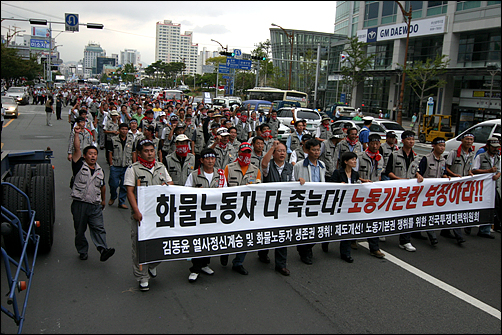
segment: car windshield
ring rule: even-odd
[[[213,104],[216,105],[223,105],[225,104],[225,100],[221,99],[213,99]]]
[[[313,111],[298,111],[298,115],[297,118],[300,119],[306,119],[315,120],[319,120],[320,118],[319,114]]]
[[[405,131],[405,130],[402,126],[397,123],[388,122],[384,122],[383,124],[382,122],[382,126],[386,128],[388,131],[392,130]]]
[[[271,105],[269,104],[258,104],[258,110],[269,110]]]
[[[3,103],[10,104],[14,103],[14,101],[12,97],[10,97],[2,96],[1,101],[3,105]]]
[[[9,88],[7,92],[14,93],[23,93],[24,91],[24,89],[22,88],[18,88],[12,87],[10,88]]]
[[[241,105],[239,101],[235,100],[229,100],[229,105],[231,106],[236,104],[240,106]]]

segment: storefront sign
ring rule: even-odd
[[[407,37],[408,28],[406,23],[401,23],[399,24],[389,25],[361,30],[358,31],[357,34],[359,41],[368,43],[387,40],[392,40]],[[411,20],[410,31],[410,37],[424,36],[428,35],[445,33],[446,20],[446,16],[440,16],[442,17],[437,17],[420,20]]]

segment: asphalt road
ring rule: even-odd
[[[301,263],[295,248],[289,248],[288,266],[292,276],[286,277],[274,272],[273,255],[271,264],[259,263],[256,251],[247,255],[244,265],[249,272],[249,276],[242,276],[219,264],[218,257],[212,260],[213,276],[201,275],[195,284],[188,283],[190,261],[165,262],[158,267],[158,276],[150,281],[150,292],[140,292],[132,273],[129,211],[108,206],[104,212],[108,244],[116,248],[116,254],[106,262],[100,262],[98,252],[91,246],[88,261],[80,261],[73,243],[74,232],[70,210],[69,183],[72,169],[65,155],[70,127],[67,121],[53,121],[54,127],[45,127],[45,114],[43,106],[20,106],[20,118],[5,121],[2,136],[2,150],[14,149],[23,150],[51,148],[54,152],[56,195],[55,241],[51,252],[37,256],[34,279],[28,305],[23,333],[263,333],[501,333],[501,234],[495,233],[496,239],[490,240],[473,235],[465,237],[467,241],[462,247],[440,236],[438,247],[431,247],[427,241],[412,240],[418,251],[412,253],[398,249],[398,236],[391,236],[379,245],[388,258],[380,260],[370,256],[364,240],[352,254],[355,263],[350,264],[340,260],[339,243],[330,243],[329,253],[322,253],[320,246],[314,246],[314,264],[309,266]],[[17,332],[16,324],[2,313],[1,333]],[[2,265],[2,306],[6,306],[6,287],[5,272]],[[99,163],[108,171],[103,152],[99,152]]]

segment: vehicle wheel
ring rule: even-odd
[[[30,193],[30,185],[28,181],[30,181],[32,176],[32,172],[31,165],[29,164],[18,164],[14,166],[13,175],[14,176],[18,176],[24,178],[26,182],[27,186],[27,194],[29,197]]]
[[[422,143],[426,143],[426,139],[425,134],[420,134],[419,137],[419,142]]]
[[[51,220],[53,220],[50,222],[54,223],[55,221],[55,190],[54,171],[51,164],[45,164],[47,163],[43,164],[37,164],[35,168],[35,175],[40,176],[44,176],[48,179],[48,183],[51,187],[51,192],[53,201],[52,204],[52,212],[53,216]]]
[[[29,213],[26,212],[22,213],[18,211],[28,209],[27,200],[23,195],[10,186],[4,185],[3,188],[3,206],[15,215],[17,216],[21,223],[22,228],[26,231],[29,225],[30,221]],[[19,235],[19,231],[16,227],[12,226],[12,229],[9,235],[3,236],[5,248],[9,254],[18,255],[21,253],[22,247],[21,241]],[[12,184],[26,194],[27,192],[27,180],[19,176],[5,178],[5,181]]]
[[[42,176],[34,176],[31,180],[31,190],[30,203],[33,210],[35,210],[35,220],[40,222],[39,227],[36,227],[36,233],[40,236],[39,249],[40,252],[45,253],[49,252],[53,243],[53,239],[54,221],[51,219],[54,217],[52,204],[54,200],[54,195],[52,192],[48,177]]]

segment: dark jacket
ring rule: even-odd
[[[340,183],[344,182],[348,184],[348,178],[344,168],[341,168],[337,170],[334,170],[332,175],[329,181],[332,182]],[[360,183],[359,179],[359,175],[358,171],[352,170],[351,179],[351,184]]]

